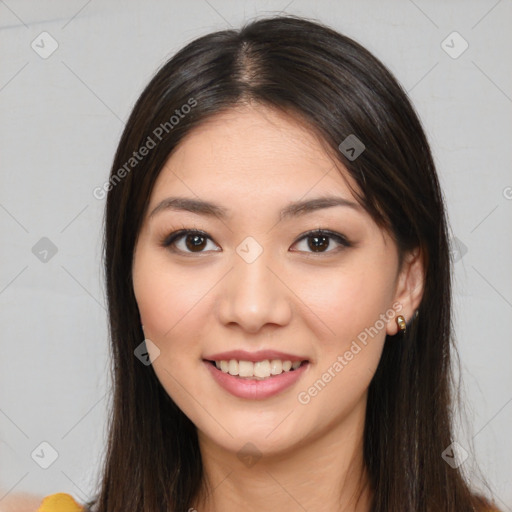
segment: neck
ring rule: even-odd
[[[318,512],[327,510],[339,512],[369,512],[371,495],[368,476],[363,460],[363,440],[365,409],[363,402],[349,417],[327,431],[318,432],[287,450],[276,454],[261,454],[260,458],[242,461],[232,452],[227,451],[198,432],[203,464],[204,476],[202,489],[195,503],[195,510],[202,512],[233,512],[243,510],[247,512],[259,512],[263,510],[285,510],[289,512]]]

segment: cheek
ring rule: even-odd
[[[133,270],[133,287],[144,329],[145,337],[155,343],[159,350],[158,356],[151,362],[158,379],[166,391],[186,414],[191,414],[190,395],[199,396],[200,390],[195,388],[196,384],[190,377],[196,369],[199,351],[197,327],[197,316],[207,302],[207,291],[213,285],[207,280],[190,278],[190,272],[177,272],[172,269],[167,258],[153,251],[142,249],[138,254]]]
[[[146,335],[150,338],[150,333],[157,339],[170,335],[175,326],[183,320],[207,292],[211,285],[204,281],[196,279],[190,279],[190,273],[172,271],[168,261],[163,257],[142,252],[134,265],[133,280],[134,291]]]
[[[303,296],[308,297],[304,301],[315,314],[310,316],[310,330],[316,333],[316,341],[317,367],[301,388],[297,398],[300,404],[305,406],[304,412],[314,410],[317,416],[326,420],[334,418],[336,422],[351,412],[361,400],[367,390],[379,363],[386,335],[385,324],[379,317],[390,308],[391,288],[392,283],[386,275],[377,269],[373,270],[347,268],[339,272],[331,272],[324,280],[317,275],[306,283],[302,289]]]
[[[389,307],[391,296],[392,284],[385,274],[376,269],[372,270],[363,265],[358,264],[356,268],[348,267],[335,271],[331,269],[323,274],[318,272],[313,275],[309,275],[302,282],[301,288],[298,294],[303,300],[304,304],[315,314],[309,316],[316,325],[315,331],[320,335],[320,331],[325,334],[321,338],[331,349],[340,349],[357,337],[361,333],[375,325],[379,318]],[[377,329],[384,331],[382,322],[377,322]]]

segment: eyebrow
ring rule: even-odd
[[[186,211],[197,214],[211,217],[215,216],[222,220],[229,218],[229,210],[215,203],[197,199],[182,197],[170,197],[161,201],[152,211],[149,216],[150,219],[160,212],[171,210],[176,211]],[[359,204],[337,196],[324,196],[290,203],[280,211],[280,220],[292,217],[301,216],[322,209],[338,206],[349,207],[357,211],[362,211],[362,207]]]

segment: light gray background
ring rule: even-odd
[[[464,466],[471,472],[476,460],[494,489],[503,510],[512,511],[512,343],[512,234],[512,98],[512,4],[511,0],[433,1],[279,1],[192,0],[187,2],[139,1],[32,1],[0,0],[0,111],[1,182],[0,195],[1,256],[0,279],[1,341],[0,370],[0,498],[8,492],[28,491],[39,494],[68,491],[81,501],[90,497],[103,450],[108,395],[108,342],[100,247],[104,201],[93,198],[92,190],[106,181],[114,152],[132,105],[156,69],[187,42],[210,31],[240,26],[245,19],[283,11],[320,19],[362,43],[390,68],[411,95],[430,139],[444,189],[458,257],[454,275],[455,322],[470,429],[460,427],[459,442],[470,451]],[[58,459],[46,470],[35,463],[30,454],[45,440],[58,452]],[[470,44],[458,58],[451,58],[441,44],[455,30]],[[43,263],[31,250],[45,236],[58,248],[56,254]],[[40,34],[46,31],[58,42],[58,49],[45,60],[30,47],[32,42],[49,51],[49,39],[42,43]],[[462,48],[463,41],[451,38],[447,42],[454,53]]]

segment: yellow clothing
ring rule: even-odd
[[[57,493],[48,496],[44,498],[37,512],[82,512],[84,508],[76,502],[71,495],[64,493]]]

